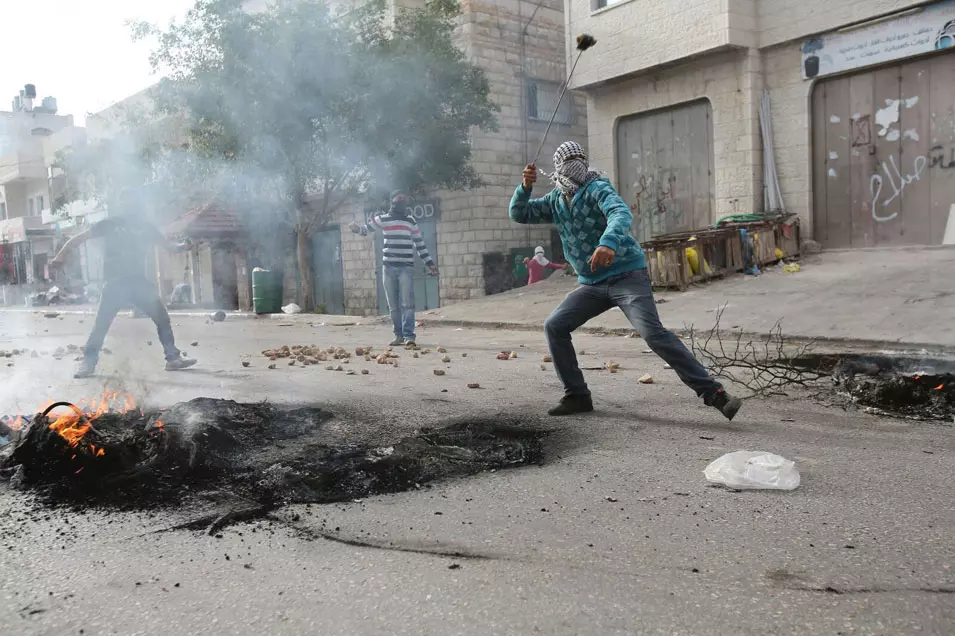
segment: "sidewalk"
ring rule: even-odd
[[[682,292],[657,292],[658,307],[664,326],[681,333],[689,324],[706,330],[713,326],[718,307],[726,305],[721,324],[727,328],[740,328],[748,334],[766,334],[781,318],[783,332],[787,337],[919,348],[955,349],[955,249],[921,248],[827,252],[800,260],[801,272],[789,274],[771,270],[758,277],[736,275]],[[418,316],[427,324],[538,329],[564,296],[576,287],[576,278],[559,275],[536,285],[447,307]],[[610,311],[586,324],[591,331],[630,332],[630,325],[619,310]]]

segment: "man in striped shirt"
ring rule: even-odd
[[[391,194],[391,207],[386,214],[372,217],[368,222],[362,225],[355,223],[350,225],[352,231],[364,236],[379,229],[383,234],[383,281],[388,305],[394,327],[395,338],[390,345],[415,347],[414,256],[416,250],[419,257],[428,267],[432,276],[436,276],[438,271],[424,243],[421,232],[409,208],[407,195],[399,190]]]

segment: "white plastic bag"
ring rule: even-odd
[[[704,469],[704,475],[708,481],[724,485],[734,489],[751,489],[794,490],[800,485],[800,475],[795,466],[794,462],[778,455],[760,451],[736,451],[719,457]]]
[[[295,303],[291,303],[287,305],[282,307],[281,306],[282,311],[287,314],[296,314],[301,312],[301,308]]]

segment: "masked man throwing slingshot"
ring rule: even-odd
[[[565,394],[559,405],[550,410],[551,415],[560,416],[593,411],[592,397],[578,364],[570,334],[589,320],[615,307],[619,307],[650,348],[673,368],[681,380],[709,405],[731,420],[742,405],[740,400],[729,395],[692,355],[679,338],[661,325],[653,296],[644,253],[630,233],[632,218],[630,210],[608,181],[590,169],[583,148],[575,142],[565,142],[559,146],[554,156],[554,188],[542,198],[530,198],[539,171],[534,163],[524,167],[522,183],[513,194],[509,214],[512,221],[525,224],[556,223],[566,256],[578,273],[581,286],[567,296],[543,325],[556,371],[565,388]]]

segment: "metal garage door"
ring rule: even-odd
[[[820,82],[813,90],[813,149],[814,235],[827,248],[941,244],[948,221],[955,215],[955,55],[946,54]]]
[[[631,208],[634,218],[634,234],[640,242],[664,234],[702,228],[711,224],[714,205],[713,136],[710,103],[704,100],[664,110],[634,115],[620,120],[616,130],[617,178],[620,194]]]

